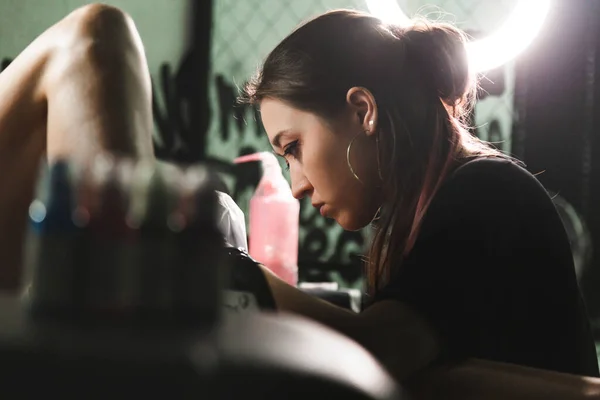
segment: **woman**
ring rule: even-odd
[[[267,273],[278,307],[319,320],[356,339],[380,359],[401,380],[433,362],[477,358],[582,375],[599,376],[596,355],[585,310],[576,281],[568,239],[551,200],[537,180],[514,161],[471,136],[466,125],[477,84],[468,67],[464,33],[447,24],[419,22],[409,27],[387,25],[368,14],[342,10],[326,13],[300,26],[271,52],[257,76],[246,87],[241,100],[260,107],[262,121],[273,148],[289,165],[293,194],[298,198],[308,196],[324,217],[335,219],[345,230],[356,230],[373,223],[374,238],[367,262],[367,281],[373,304],[356,316],[304,295]]]

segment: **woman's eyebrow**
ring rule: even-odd
[[[280,131],[274,136],[274,137],[271,143],[271,145],[275,148],[280,148],[280,143],[282,135],[283,135],[290,132],[290,130],[289,129],[285,129]]]

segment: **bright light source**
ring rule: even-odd
[[[540,30],[548,14],[552,0],[521,0],[509,18],[498,31],[485,38],[471,42],[467,46],[467,50],[471,67],[475,72],[481,72],[498,67],[514,58],[529,46]],[[366,0],[367,5],[371,13],[387,23],[405,24],[410,20],[401,9],[396,0]]]
[[[483,39],[470,43],[468,47],[469,56],[471,67],[476,71],[483,71],[492,69],[500,66],[515,57],[528,47],[539,32],[548,13],[550,8],[551,0],[521,0],[509,18],[497,32]]]
[[[385,23],[404,25],[409,23],[410,19],[402,10],[396,0],[366,0],[367,6],[371,14],[372,14],[381,20]]]

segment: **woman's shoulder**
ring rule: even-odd
[[[536,177],[525,169],[523,164],[512,158],[492,157],[470,159],[453,171],[441,186],[431,202],[428,212],[430,219],[451,220],[469,218],[490,221],[504,218],[511,215],[520,215],[534,210],[545,213],[553,210],[553,203],[548,193]]]
[[[490,197],[517,195],[518,197],[535,194],[547,196],[547,192],[534,175],[527,170],[522,162],[508,157],[477,157],[465,162],[452,172],[441,188],[441,192],[446,192],[450,195],[457,195],[462,198],[470,196],[475,199]]]
[[[538,180],[517,161],[507,158],[479,158],[468,161],[452,172],[435,195],[426,212],[419,237],[421,242],[437,237],[441,231],[446,238],[450,230],[455,237],[471,237],[475,238],[494,237],[513,237],[515,232],[529,227],[542,226],[560,226],[555,222],[559,221],[552,199]]]
[[[489,156],[485,157],[476,157],[469,159],[464,162],[457,168],[453,171],[448,180],[465,179],[480,179],[484,180],[507,179],[521,178],[522,179],[536,179],[531,173],[525,169],[524,163],[513,158],[494,156]]]

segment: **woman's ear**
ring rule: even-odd
[[[363,87],[353,87],[347,91],[346,100],[353,113],[357,116],[357,120],[364,132],[369,136],[374,134],[377,130],[378,114],[378,108],[373,94],[367,89]]]

